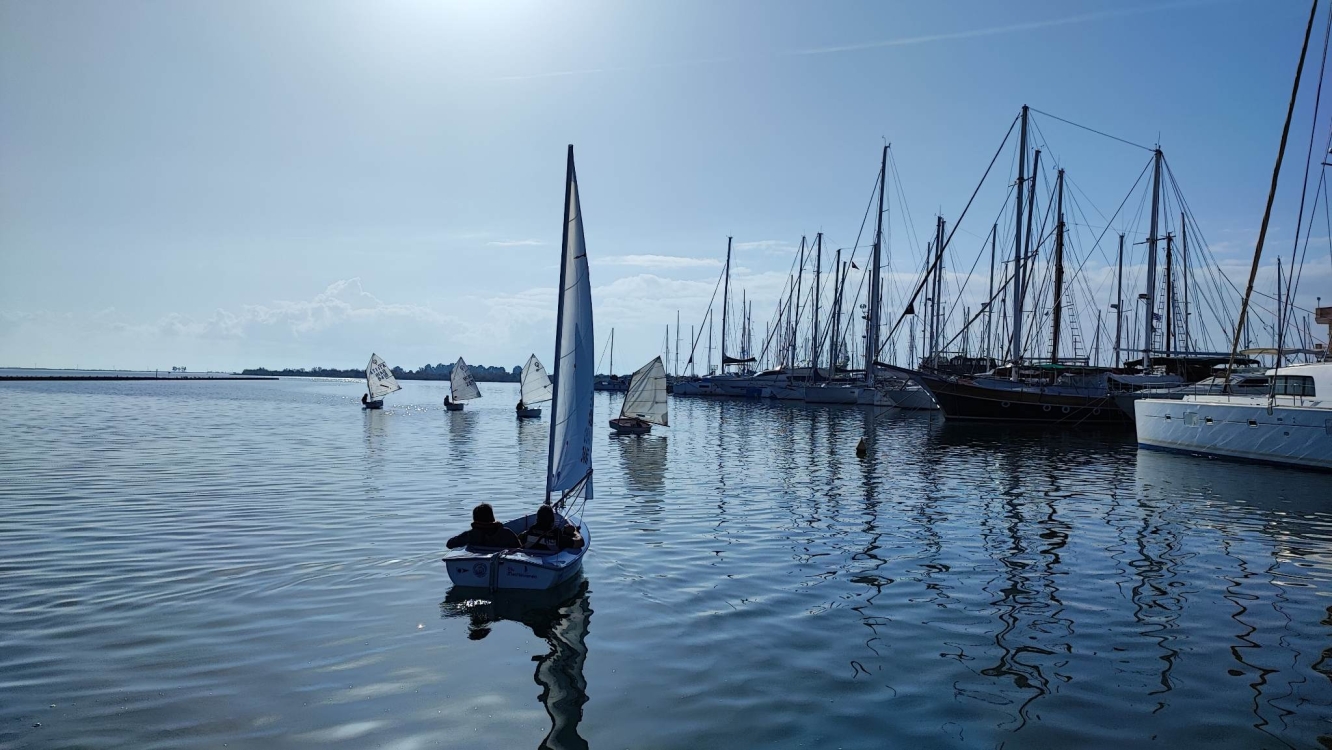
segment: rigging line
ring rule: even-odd
[[[1030,110],[1072,126],[1076,127],[1113,140],[1154,153],[1154,149],[1104,132],[1066,119],[1038,109],[1031,107]]]
[[[717,291],[720,287],[725,271],[719,275],[703,319],[703,323],[711,319],[713,306]],[[698,344],[702,337],[703,326],[700,324],[698,336],[694,340],[691,345],[688,363],[692,363]]]
[[[1291,259],[1291,274],[1286,280],[1286,300],[1291,300],[1292,285],[1296,276],[1295,262],[1300,243],[1300,230],[1303,223],[1310,167],[1312,162],[1312,151],[1317,130],[1321,101],[1321,92],[1325,74],[1329,41],[1332,37],[1332,8],[1328,15],[1328,23],[1325,29],[1325,36],[1318,80],[1316,88],[1315,99],[1301,193],[1301,199]],[[1283,317],[1289,316],[1282,311],[1278,311],[1278,335],[1277,348],[1279,354],[1288,320],[1283,322]],[[1308,240],[1307,235],[1304,243],[1306,255]]]
[[[945,250],[958,226],[962,222],[998,158],[1002,153],[1021,115],[1017,115],[1010,124],[1010,127],[991,161],[956,222],[944,242]],[[925,279],[922,279],[909,301],[890,330],[889,337],[893,336],[906,316],[905,310],[912,305],[925,286]]]

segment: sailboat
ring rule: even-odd
[[[550,589],[578,574],[591,541],[589,530],[577,513],[593,496],[592,437],[595,358],[590,282],[572,146],[568,151],[554,371],[545,499],[554,512],[556,526],[573,525],[584,539],[582,547],[556,550],[464,547],[443,557],[451,582],[459,586],[499,589]],[[536,523],[536,512],[507,522],[505,526],[519,535]]]
[[[470,371],[462,357],[460,357],[451,370],[451,398],[445,397],[444,404],[448,411],[462,411],[465,405],[459,402],[481,397],[481,394]]]
[[[652,424],[668,426],[667,382],[662,359],[659,355],[632,375],[619,417],[611,420],[609,425],[616,433],[629,434],[643,434],[650,432]]]
[[[362,397],[363,409],[383,409],[383,396],[401,389],[399,385],[385,361],[373,352],[365,371],[367,386],[367,394]]]
[[[552,383],[543,366],[533,353],[522,369],[520,380],[520,399],[516,407],[516,414],[518,419],[533,418],[539,418],[541,414],[541,409],[532,406],[552,399]]]

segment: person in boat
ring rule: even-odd
[[[369,397],[368,393],[362,395],[361,402],[364,405],[362,406],[367,405],[369,401]]]
[[[565,523],[557,527],[555,514],[551,506],[542,504],[538,509],[536,522],[520,535],[524,548],[552,551],[567,549],[580,549],[585,542],[574,525]]]
[[[526,407],[522,399],[521,398],[517,403],[516,407],[516,411],[519,412],[525,411]]]
[[[492,507],[487,503],[480,503],[472,510],[473,521],[470,529],[448,540],[447,545],[449,549],[471,546],[510,549],[522,548],[522,544],[517,534],[500,523],[496,521]]]
[[[451,402],[451,399],[449,395],[444,396],[444,403],[447,407]]]

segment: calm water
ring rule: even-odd
[[[442,410],[445,384],[407,383],[382,413],[360,411],[355,382],[289,380],[247,383],[9,383],[0,391],[0,747],[466,747],[470,748],[933,747],[1320,747],[1332,738],[1332,488],[1324,475],[1138,452],[1125,434],[1083,436],[946,426],[923,416],[676,399],[669,428],[644,438],[596,440],[596,496],[586,512],[594,539],[584,579],[552,596],[470,601],[453,591],[438,557],[475,502],[490,500],[505,517],[533,509],[542,495],[547,422],[515,423],[516,386],[481,384],[487,396],[458,414]],[[853,446],[872,425],[875,461],[856,460]],[[618,407],[618,396],[598,394],[599,425]]]

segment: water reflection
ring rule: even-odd
[[[655,493],[660,500],[659,492],[665,487],[668,452],[667,437],[658,435],[618,435],[611,433],[607,438],[619,456],[625,482],[628,489],[648,493]]]
[[[580,576],[552,590],[525,592],[497,592],[492,600],[469,599],[465,590],[452,588],[440,608],[443,617],[467,617],[469,621],[468,639],[479,640],[488,636],[494,623],[508,621],[520,623],[530,628],[536,636],[546,641],[550,649],[545,655],[534,655],[534,680],[542,689],[539,698],[551,720],[551,729],[539,746],[539,750],[587,750],[588,744],[577,731],[588,699],[584,670],[587,654],[586,640],[592,612],[587,581]]]

